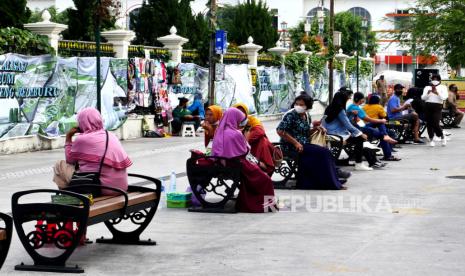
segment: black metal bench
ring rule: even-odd
[[[7,256],[9,249],[11,241],[13,228],[12,227],[12,219],[9,215],[2,213],[0,213],[0,219],[3,220],[5,226],[4,227],[0,227],[0,270]]]
[[[186,170],[190,186],[195,197],[201,202],[201,207],[192,207],[188,209],[191,212],[229,213],[237,213],[235,205],[241,181],[241,164],[239,159],[230,159],[215,157],[210,157],[198,155],[194,155],[186,161]]]
[[[294,152],[290,152],[282,150],[282,143],[278,143],[274,142],[273,146],[281,148],[283,155],[283,159],[280,165],[276,167],[272,176],[273,185],[275,189],[295,189],[297,183],[287,183],[291,180],[296,180],[298,163],[298,153]]]
[[[444,109],[442,110],[442,114],[441,121],[442,123],[445,128],[449,128],[453,126],[455,118],[455,116],[452,111],[451,109]]]
[[[34,265],[26,265],[22,264],[15,266],[15,270],[56,272],[69,273],[84,273],[83,269],[77,266],[73,267],[67,267],[66,262],[81,241],[88,226],[103,222],[113,235],[112,239],[97,239],[96,243],[106,243],[140,245],[153,245],[157,243],[151,240],[143,241],[139,237],[149,224],[156,212],[159,203],[161,191],[161,182],[155,178],[134,174],[128,174],[128,176],[144,179],[156,185],[156,189],[137,186],[129,186],[127,192],[114,188],[101,186],[105,189],[111,190],[120,194],[113,196],[102,196],[94,199],[94,203],[90,206],[90,200],[86,196],[67,190],[42,189],[16,192],[12,198],[13,219],[20,240],[28,253],[34,261]],[[65,195],[81,201],[81,205],[69,205],[52,203],[47,200],[43,203],[28,203],[31,201],[36,202],[41,195]],[[126,222],[133,224],[132,231],[122,230],[120,226]],[[50,251],[56,255],[51,256]],[[51,251],[49,247],[54,247]]]
[[[299,154],[296,152],[291,152],[283,151],[283,160],[281,164],[277,167],[276,167],[272,177],[273,184],[275,189],[296,189],[296,182],[288,182],[291,180],[296,180],[297,175],[298,171],[298,162]],[[341,136],[328,134],[326,137],[326,142],[328,149],[335,160],[338,160],[342,151],[343,150],[347,151],[349,155],[353,150],[351,144],[345,144]],[[283,143],[276,143],[276,142],[272,144],[276,147],[281,147]]]

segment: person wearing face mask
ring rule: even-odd
[[[441,138],[442,147],[446,145],[446,140],[443,133],[442,129],[440,125],[440,120],[442,115],[442,111],[443,103],[448,97],[448,92],[447,87],[441,84],[441,77],[437,74],[432,76],[431,86],[427,86],[424,88],[422,98],[425,102],[425,118],[427,126],[427,130],[430,141],[430,146],[435,146],[433,139],[435,135]]]
[[[251,147],[250,153],[259,161],[260,168],[264,171],[270,176],[273,174],[275,168],[273,158],[273,144],[271,143],[266,135],[265,130],[260,120],[255,117],[248,114],[248,107],[243,103],[239,103],[233,106],[240,110],[247,116],[245,120],[241,122],[240,127],[247,141]]]
[[[446,105],[449,110],[454,117],[454,121],[452,127],[455,128],[460,128],[460,123],[464,117],[464,113],[459,110],[458,111],[457,102],[458,98],[459,100],[458,92],[458,88],[456,84],[451,84],[449,87],[449,92],[448,99]]]
[[[338,179],[337,169],[332,156],[328,149],[321,146],[310,144],[310,134],[312,130],[311,118],[307,112],[312,108],[313,100],[310,96],[305,94],[297,96],[293,105],[293,109],[286,113],[277,128],[277,133],[281,138],[282,150],[289,155],[298,155],[297,189],[319,189],[334,190],[345,189],[342,184],[346,182],[346,179]],[[325,131],[324,127],[318,126],[312,129]],[[350,174],[345,177],[350,177]]]
[[[400,98],[403,94],[404,86],[400,84],[396,84],[394,87],[394,94],[390,98],[387,104],[387,112],[389,120],[406,120],[410,122],[413,127],[412,130],[414,138],[413,144],[424,144],[424,142],[420,139],[419,134],[419,115],[415,112],[411,112],[407,114],[403,115],[402,112],[411,108],[411,104],[407,103],[403,105],[399,104],[401,103]]]

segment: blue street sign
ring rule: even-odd
[[[224,30],[217,30],[215,34],[215,50],[216,54],[225,54],[227,51],[227,32]]]

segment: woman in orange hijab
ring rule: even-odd
[[[217,127],[223,115],[223,112],[221,107],[216,105],[212,105],[207,108],[205,112],[205,119],[202,125],[205,131],[205,146],[206,148],[211,141],[212,141]]]
[[[237,103],[233,107],[237,108],[243,112],[247,117],[247,123],[244,129],[243,133],[251,147],[251,154],[259,160],[261,169],[267,173],[270,177],[273,173],[275,168],[273,158],[273,145],[269,140],[266,135],[265,130],[260,120],[255,117],[248,114],[249,110],[247,106],[243,103]]]

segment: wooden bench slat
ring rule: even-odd
[[[0,229],[0,241],[6,240],[7,239],[7,235],[6,230]]]
[[[103,200],[99,200],[93,204],[90,208],[89,213],[89,217],[93,217],[123,208],[124,206],[124,196],[117,196],[115,197],[111,197]],[[154,192],[148,193],[133,192],[128,194],[128,206],[136,205],[143,202],[152,201],[156,199],[156,195]]]

